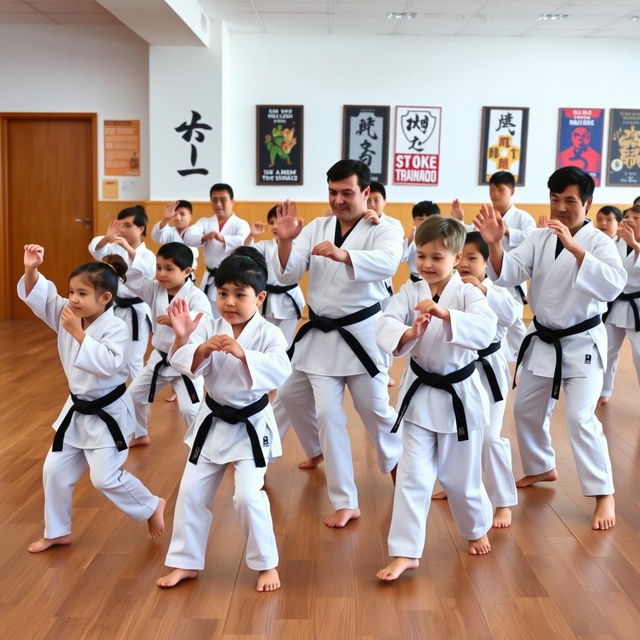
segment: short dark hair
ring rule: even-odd
[[[193,208],[191,202],[184,200],[179,200],[176,206],[176,209],[180,208],[184,208],[188,210],[192,213],[193,212]]]
[[[595,185],[593,178],[587,173],[577,167],[572,166],[568,166],[557,169],[548,179],[547,185],[551,194],[560,194],[564,192],[568,186],[575,185],[578,187],[582,203],[585,204],[589,198],[593,196]]]
[[[133,217],[133,223],[137,226],[143,228],[142,236],[146,236],[146,227],[148,223],[148,217],[143,206],[138,204],[121,210],[117,217],[118,220],[122,220],[129,217]]]
[[[278,205],[275,205],[271,207],[267,213],[267,222],[269,222],[272,218],[276,218],[277,216],[277,211]]]
[[[628,208],[623,212],[623,216],[625,216],[629,213],[638,214],[640,214],[640,205],[635,205],[629,208]]]
[[[344,159],[337,162],[327,171],[327,182],[333,182],[343,180],[353,175],[357,176],[358,185],[361,191],[370,185],[371,180],[369,167],[363,162],[359,160]]]
[[[114,254],[105,256],[104,261],[97,261],[85,263],[75,268],[69,275],[69,280],[77,276],[81,276],[100,294],[106,292],[111,293],[111,301],[105,306],[105,310],[109,308],[115,301],[119,283],[126,281],[126,274],[128,267],[124,260],[121,256]]]
[[[606,215],[612,215],[616,218],[617,222],[621,221],[623,216],[623,212],[618,208],[614,206],[606,205],[599,209],[598,214],[602,213]]]
[[[215,183],[210,189],[209,194],[210,199],[214,191],[227,191],[229,195],[230,199],[234,200],[234,193],[232,188],[229,184],[223,183]]]
[[[635,198],[633,202],[633,206],[640,205],[640,196],[639,196]]]
[[[478,231],[472,231],[467,233],[465,245],[470,244],[474,244],[477,248],[480,253],[483,257],[486,262],[489,258],[489,248],[486,242]]]
[[[193,266],[193,253],[190,247],[180,242],[171,242],[163,245],[158,249],[157,256],[158,256],[171,261],[182,270]]]
[[[511,189],[515,189],[515,180],[514,176],[511,172],[507,171],[498,171],[491,176],[489,182],[490,185],[500,185],[502,184],[507,186]]]
[[[370,184],[370,194],[377,193],[381,194],[382,198],[386,201],[386,190],[384,185],[380,182],[376,181],[372,181]]]
[[[243,246],[236,249],[221,262],[214,277],[215,286],[220,287],[228,283],[251,287],[258,294],[265,290],[268,276],[267,265],[264,257],[255,247]]]
[[[427,201],[421,201],[415,204],[412,209],[412,217],[414,218],[423,216],[428,217],[433,215],[437,215],[441,214],[439,206],[435,203],[431,201],[425,200]]]

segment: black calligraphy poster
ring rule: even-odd
[[[386,184],[388,167],[388,143],[390,112],[390,106],[363,106],[345,105],[343,113],[343,135],[342,158],[347,159],[360,160],[368,166],[371,172],[371,180]]]
[[[257,105],[257,149],[256,153],[257,163],[257,185],[264,185],[303,184],[303,106]]]
[[[482,107],[482,118],[481,147],[479,167],[479,185],[488,185],[492,174],[499,171],[508,171],[513,174],[517,185],[521,186],[525,184],[526,155],[527,142],[529,109],[525,107]]]
[[[610,122],[607,169],[607,184],[613,186],[638,186],[640,182],[640,109],[610,109]]]

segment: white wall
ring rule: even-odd
[[[141,177],[121,178],[120,200],[145,200],[149,195],[148,112],[148,45],[124,26],[35,26],[1,25],[0,33],[0,112],[96,112],[98,116],[98,144],[99,198],[104,175],[103,132],[102,122],[106,119],[141,119]]]
[[[546,180],[555,167],[559,107],[640,108],[638,65],[640,44],[633,39],[535,38],[410,37],[231,34],[229,50],[229,95],[226,128],[230,137],[229,154],[221,177],[232,184],[241,200],[278,200],[288,197],[300,200],[323,200],[326,196],[325,171],[341,154],[343,104],[443,106],[440,182],[438,187],[388,186],[389,200],[409,203],[423,199],[447,201],[455,197],[468,201],[481,201],[487,198],[487,188],[477,185],[482,106],[526,106],[530,108],[526,185],[518,189],[517,199],[523,202],[547,202]],[[255,104],[304,104],[304,186],[255,186]],[[596,192],[597,202],[629,202],[640,193],[640,188],[602,187]],[[395,122],[393,108],[391,130]]]

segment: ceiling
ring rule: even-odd
[[[205,12],[212,20],[224,20],[231,33],[279,33],[328,34],[335,33],[361,35],[434,35],[541,37],[640,37],[640,19],[633,21],[632,16],[640,16],[640,0],[442,0],[293,0],[285,1],[263,0],[197,0]],[[61,24],[91,25],[120,24],[117,18],[95,0],[0,0],[0,24]],[[567,14],[567,19],[545,22],[535,19],[542,14]],[[415,19],[388,19],[388,12],[416,13]]]
[[[223,19],[232,33],[333,33],[403,35],[442,35],[556,37],[640,37],[640,20],[632,21],[631,16],[640,15],[640,1],[634,0],[450,0],[299,0],[292,1],[254,0],[219,1],[215,0],[199,0],[201,6],[211,19]],[[569,15],[565,20],[541,22],[535,19],[542,13]],[[387,14],[393,12],[416,12],[415,19],[388,19]]]

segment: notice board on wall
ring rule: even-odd
[[[104,175],[111,176],[140,176],[140,120],[104,120]]]

